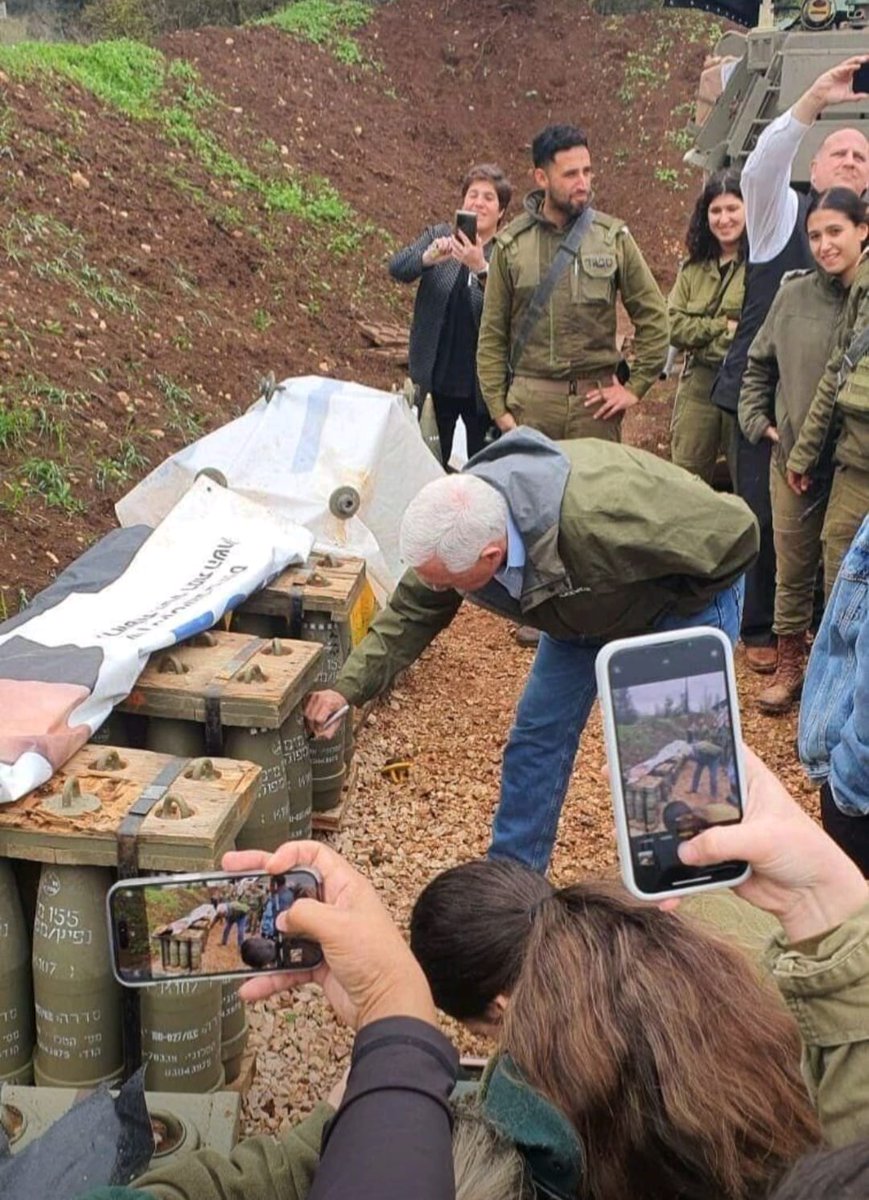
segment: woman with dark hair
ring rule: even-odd
[[[711,484],[719,454],[724,453],[735,480],[735,418],[714,404],[710,397],[715,377],[735,333],[744,298],[747,249],[744,208],[741,195],[738,172],[726,169],[711,176],[695,205],[686,237],[687,259],[683,262],[668,301],[672,345],[686,353],[675,402],[671,426],[671,460]]]
[[[609,883],[579,884],[556,891],[546,880],[511,860],[485,860],[452,868],[431,882],[418,899],[411,918],[411,947],[429,981],[436,1004],[478,1032],[500,1032],[503,1055],[496,1068],[565,1115],[582,1141],[586,1194],[597,1200],[759,1200],[787,1166],[822,1139],[799,1069],[800,1041],[797,1026],[745,956],[691,922],[635,901]]]
[[[794,493],[788,485],[786,463],[798,441],[829,358],[842,331],[850,289],[856,275],[869,229],[866,203],[848,188],[835,188],[813,198],[806,217],[808,240],[817,267],[787,274],[750,349],[739,401],[739,423],[746,438],[755,445],[765,438],[772,442],[770,489],[776,559],[776,584],[773,627],[778,639],[778,664],[771,683],[758,697],[759,708],[769,714],[785,713],[797,702],[802,690],[808,635],[813,620],[815,587],[820,563],[831,470],[832,438],[828,438],[814,470],[811,488]],[[836,576],[831,564],[832,577],[824,576],[828,597]]]
[[[391,276],[404,284],[419,281],[410,333],[409,372],[423,399],[429,392],[433,398],[443,465],[447,466],[452,450],[454,430],[459,416],[465,424],[469,457],[482,448],[490,420],[476,376],[476,352],[485,283],[495,234],[512,197],[512,187],[501,168],[493,164],[477,164],[468,171],[461,184],[461,208],[477,215],[477,236],[474,242],[447,223],[428,227],[417,240],[396,253],[388,263]]]
[[[866,248],[869,231],[869,213],[863,204],[862,214],[856,217],[863,253],[850,272],[851,286],[839,338],[823,374],[795,446],[787,462],[788,483],[795,493],[810,494],[813,480],[823,468],[824,446],[833,437],[835,466],[822,536],[825,583],[828,596],[842,561],[869,508],[869,252]],[[819,198],[809,228],[810,242],[814,236],[819,252],[831,264],[846,256],[852,233],[847,224],[826,209],[833,190]]]

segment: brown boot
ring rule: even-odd
[[[800,696],[803,680],[806,650],[806,641],[804,633],[789,635],[780,635],[778,639],[778,666],[771,684],[759,694],[757,702],[762,712],[769,714],[782,714],[788,712]]]
[[[745,660],[748,667],[757,674],[772,674],[777,670],[778,654],[776,644],[765,646],[745,646]]]

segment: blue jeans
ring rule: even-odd
[[[238,944],[240,948],[245,936],[247,920],[247,914],[241,914],[236,916],[228,917],[225,921],[221,942],[223,946],[227,945],[232,927],[234,924],[236,929]]]
[[[557,826],[581,736],[596,696],[595,659],[603,643],[586,639],[561,640],[542,634],[528,681],[521,696],[504,755],[500,801],[494,820],[489,857],[512,858],[542,873],[548,867],[557,832]],[[745,582],[741,577],[735,584],[719,593],[705,609],[689,617],[664,617],[653,626],[655,632],[707,625],[722,629],[734,645],[739,635]]]

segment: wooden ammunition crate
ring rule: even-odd
[[[282,618],[291,624],[296,606],[296,597],[300,597],[302,611],[328,614],[334,621],[349,621],[354,609],[367,587],[364,559],[334,559],[328,556],[315,556],[304,565],[288,568],[267,586],[253,595],[239,608],[239,612],[265,614]]]
[[[213,631],[204,639],[196,639],[153,655],[129,696],[119,707],[124,712],[205,723],[209,704],[219,705],[219,723],[224,726],[279,728],[314,685],[323,651],[318,643],[280,639],[281,654],[274,654],[272,642],[247,635]]]
[[[45,784],[14,803],[0,805],[0,856],[69,865],[117,865],[117,833],[130,808],[174,761],[171,756],[148,751],[89,744],[80,750]],[[165,816],[159,803],[144,819],[137,834],[139,868],[152,871],[206,870],[219,864],[222,853],[233,848],[234,841],[250,810],[258,788],[261,767],[247,762],[215,757],[213,778],[194,778],[193,760],[184,760],[178,775],[167,785],[166,794],[181,803],[167,805]],[[74,816],[57,815],[43,808],[43,800],[60,793],[71,778],[78,781],[81,792],[97,797],[100,808]],[[116,766],[103,765],[112,749],[117,756]],[[187,807],[191,815],[181,815]]]

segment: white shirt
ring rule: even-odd
[[[750,261],[756,263],[770,262],[783,250],[794,230],[798,217],[798,199],[796,191],[790,186],[791,169],[802,139],[810,127],[794,117],[790,108],[769,124],[760,136],[742,171],[741,186],[745,208]]]

